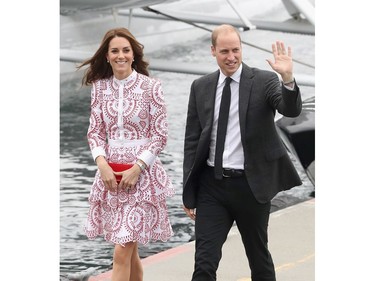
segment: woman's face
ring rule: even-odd
[[[126,38],[122,37],[115,37],[110,41],[108,49],[107,58],[112,68],[115,77],[120,80],[125,78],[129,76],[132,72],[132,67],[131,67],[134,57],[133,51],[130,42]]]

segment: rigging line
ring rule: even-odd
[[[172,16],[159,11],[151,8],[147,6],[148,7],[143,7],[143,10],[155,13],[171,19],[177,21],[183,22],[185,23],[201,29],[205,30],[209,32],[212,32],[212,29],[207,28],[199,25],[191,21],[189,21]],[[255,45],[242,40],[241,41],[242,43],[249,46],[272,54],[272,51],[269,50]],[[315,69],[315,66],[296,59],[291,59],[295,62],[306,66]]]
[[[207,31],[212,32],[212,30],[208,28],[198,25],[193,22],[178,18],[164,13],[157,10],[151,8],[147,6],[148,7],[143,7],[143,10],[155,13],[177,21],[184,22],[184,23],[189,24],[195,27],[200,28]]]

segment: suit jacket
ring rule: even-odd
[[[302,183],[287,153],[286,149],[277,133],[274,120],[276,110],[281,114],[288,117],[295,117],[299,115],[302,108],[301,96],[297,83],[293,92],[281,85],[278,76],[273,72],[250,67],[243,63],[243,69],[241,75],[239,89],[239,115],[241,139],[244,151],[244,169],[249,186],[258,202],[264,203],[269,201],[280,191],[289,189]],[[192,82],[188,108],[185,136],[183,170],[183,203],[188,208],[195,208],[200,173],[205,166],[208,157],[211,131],[213,122],[215,97],[219,74],[219,69],[213,73],[203,76]]]

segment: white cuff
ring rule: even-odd
[[[143,161],[147,166],[148,167],[155,161],[156,157],[156,156],[149,151],[147,150],[143,151],[142,154],[137,158]]]
[[[101,155],[105,157],[106,159],[106,154],[104,149],[101,147],[97,147],[93,148],[91,152],[92,152],[92,156],[94,160],[95,161],[97,157]]]
[[[284,84],[284,87],[289,90],[292,91],[295,89],[295,84],[294,82],[292,86],[294,87],[291,87]]]

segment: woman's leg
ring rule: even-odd
[[[129,281],[130,279],[131,265],[131,261],[134,250],[136,248],[137,244],[133,242],[125,243],[125,247],[122,246],[118,244],[116,245],[115,246],[113,258],[113,264],[112,281]]]
[[[140,257],[139,258],[138,248],[138,244],[139,243],[135,242],[135,246],[132,254],[131,261],[131,266],[130,281],[143,281],[143,269]]]

